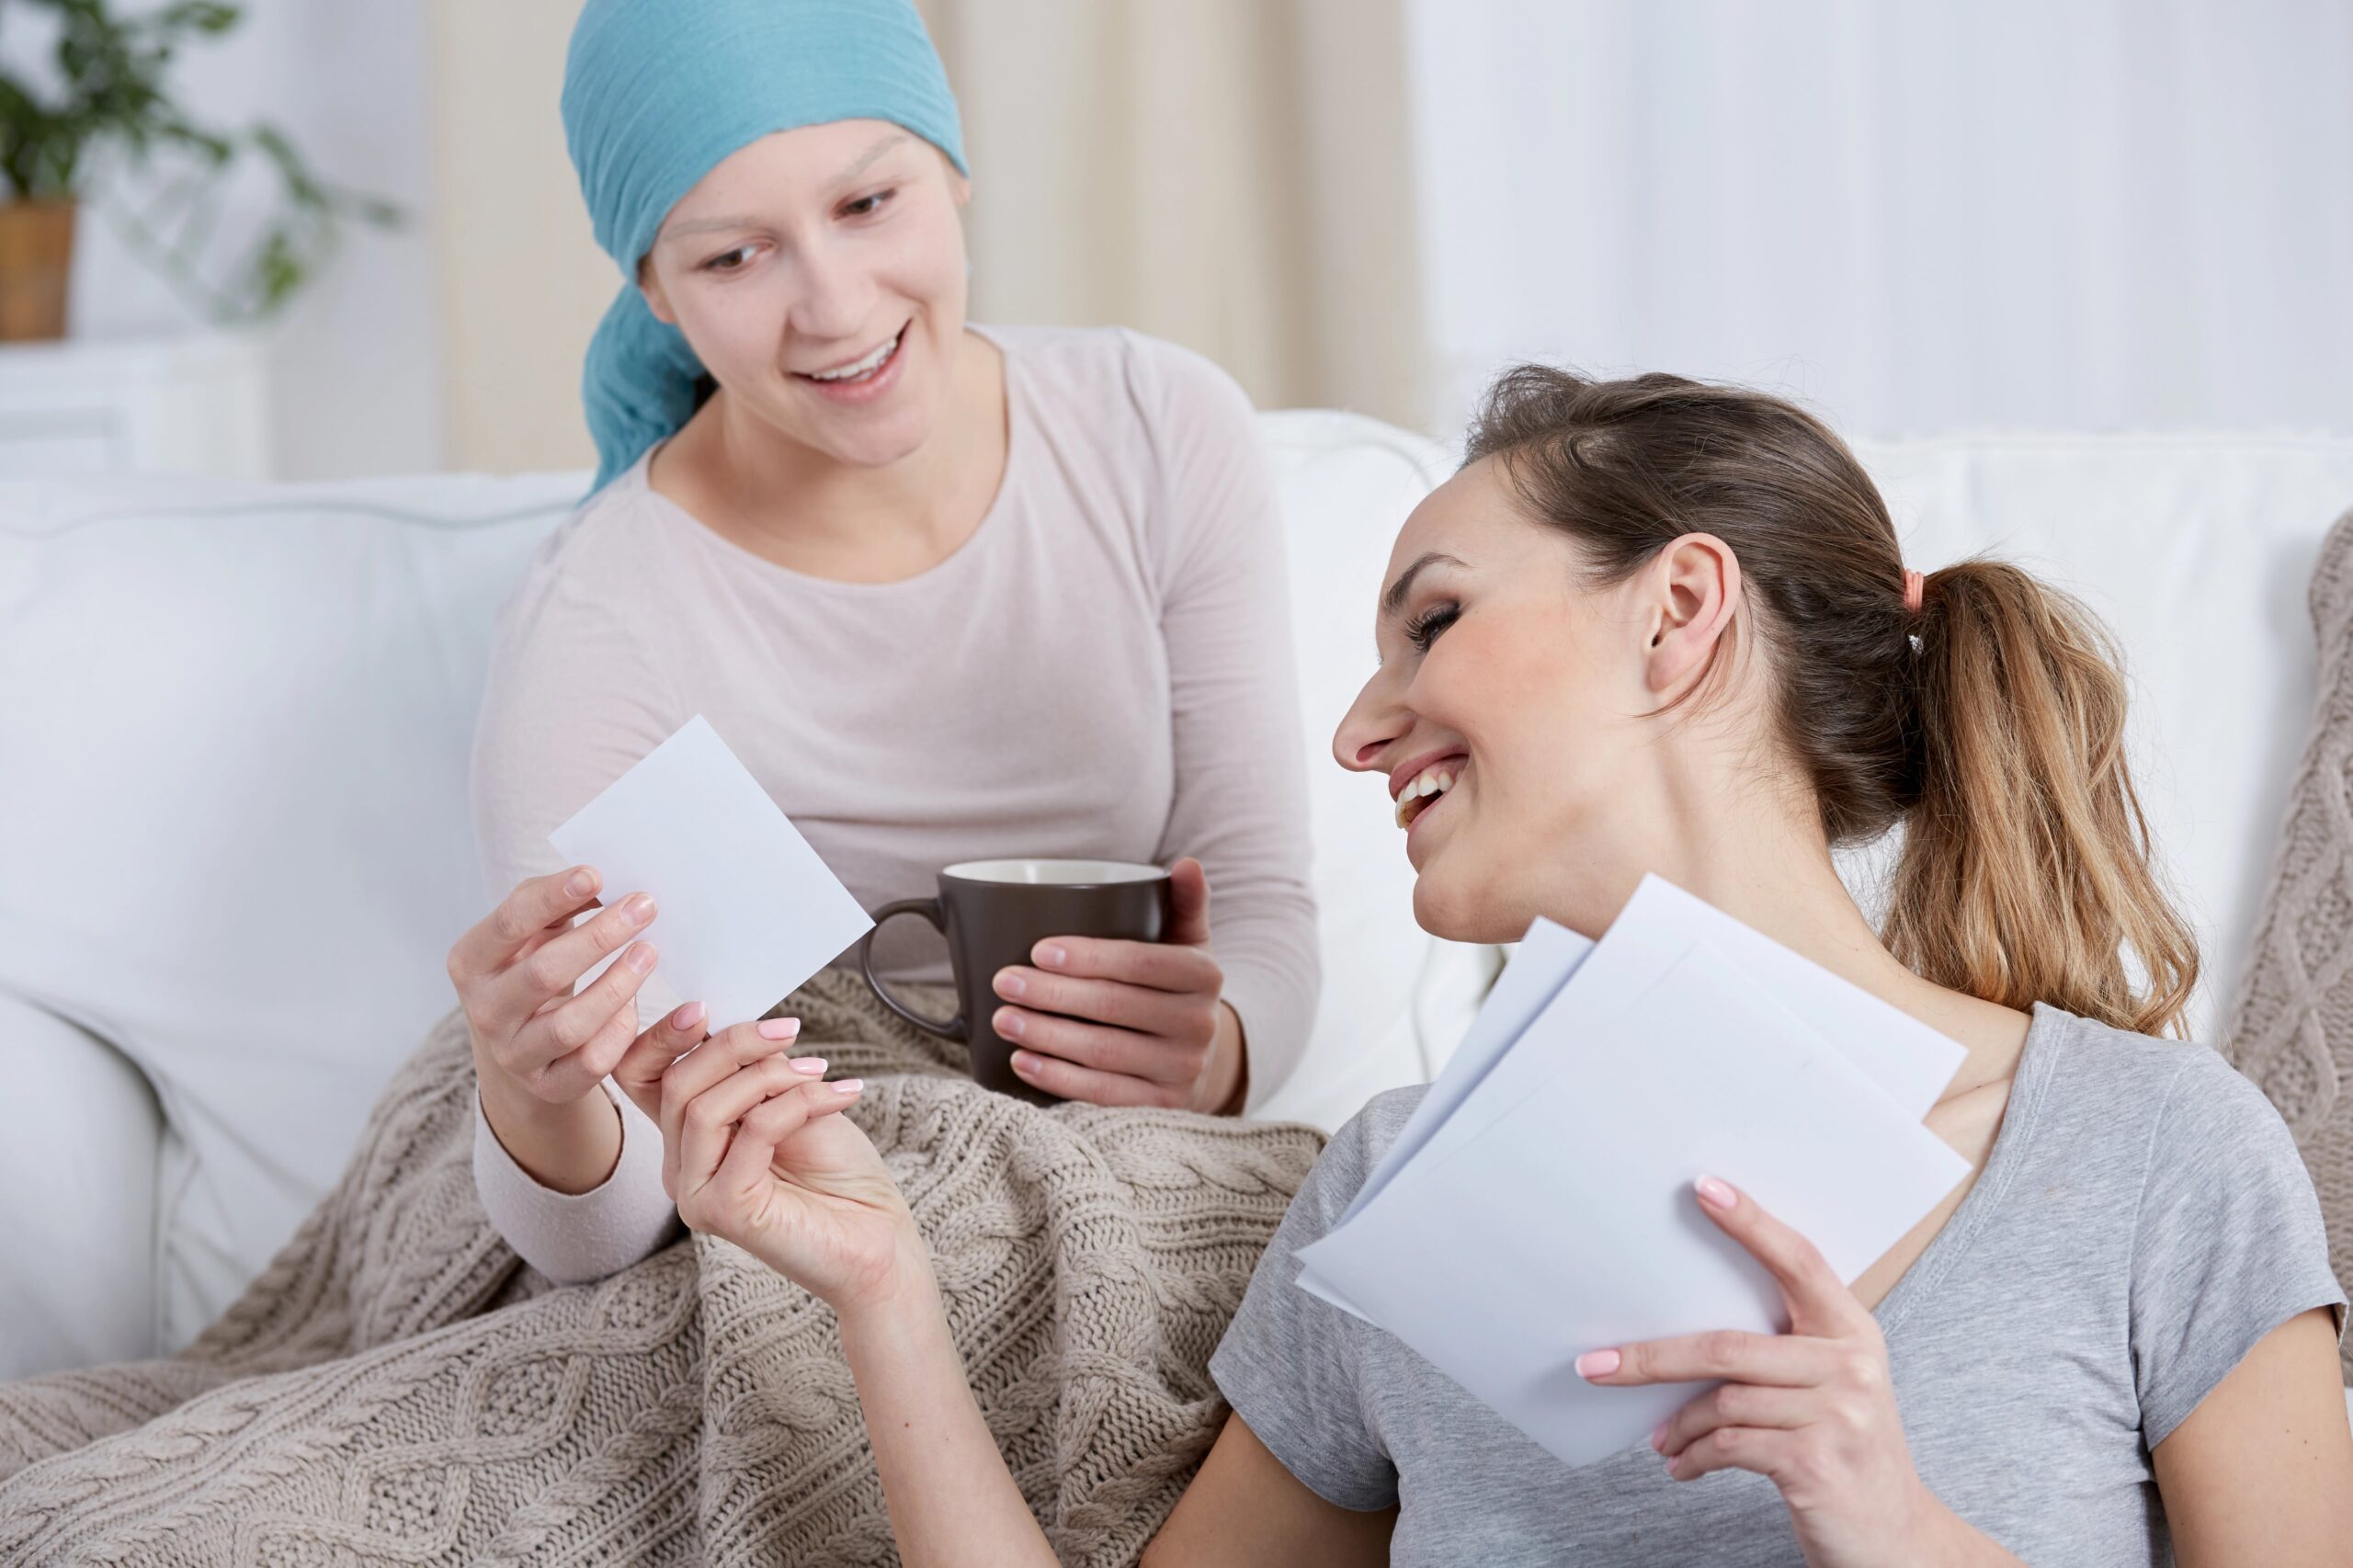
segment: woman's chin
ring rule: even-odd
[[[1498,945],[1520,941],[1535,916],[1535,911],[1518,907],[1516,902],[1497,899],[1494,892],[1500,879],[1472,875],[1453,876],[1435,854],[1418,874],[1412,897],[1415,922],[1426,931],[1440,939],[1475,945]]]
[[[1476,943],[1495,939],[1475,934],[1482,925],[1473,901],[1458,896],[1442,874],[1437,875],[1424,869],[1415,881],[1413,895],[1414,915],[1418,925],[1428,933],[1444,940]]]

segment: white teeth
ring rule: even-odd
[[[1432,768],[1418,776],[1401,790],[1397,798],[1394,813],[1397,825],[1405,827],[1418,812],[1417,803],[1452,789],[1458,776],[1450,769]]]
[[[902,327],[901,332],[856,363],[835,370],[808,373],[812,379],[829,381],[860,379],[878,369],[896,347],[904,331]]]

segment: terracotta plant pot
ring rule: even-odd
[[[67,294],[76,210],[73,199],[17,202],[0,206],[0,342],[55,339],[65,335]]]

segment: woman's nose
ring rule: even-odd
[[[805,247],[801,257],[799,289],[790,314],[790,326],[800,335],[817,339],[848,338],[869,324],[873,281],[856,261],[822,244]]]
[[[1381,755],[1407,728],[1392,704],[1383,699],[1379,691],[1381,677],[1377,675],[1364,687],[1336,729],[1333,744],[1334,758],[1341,767],[1353,771],[1369,771],[1378,769]]]

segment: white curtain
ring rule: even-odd
[[[1898,434],[1962,426],[2353,428],[2353,5],[2327,0],[1405,0],[1427,324],[1439,369],[1438,421],[1451,425],[1499,362],[1536,355],[1604,370],[1658,369],[1751,381],[1802,395],[1855,433]]]

